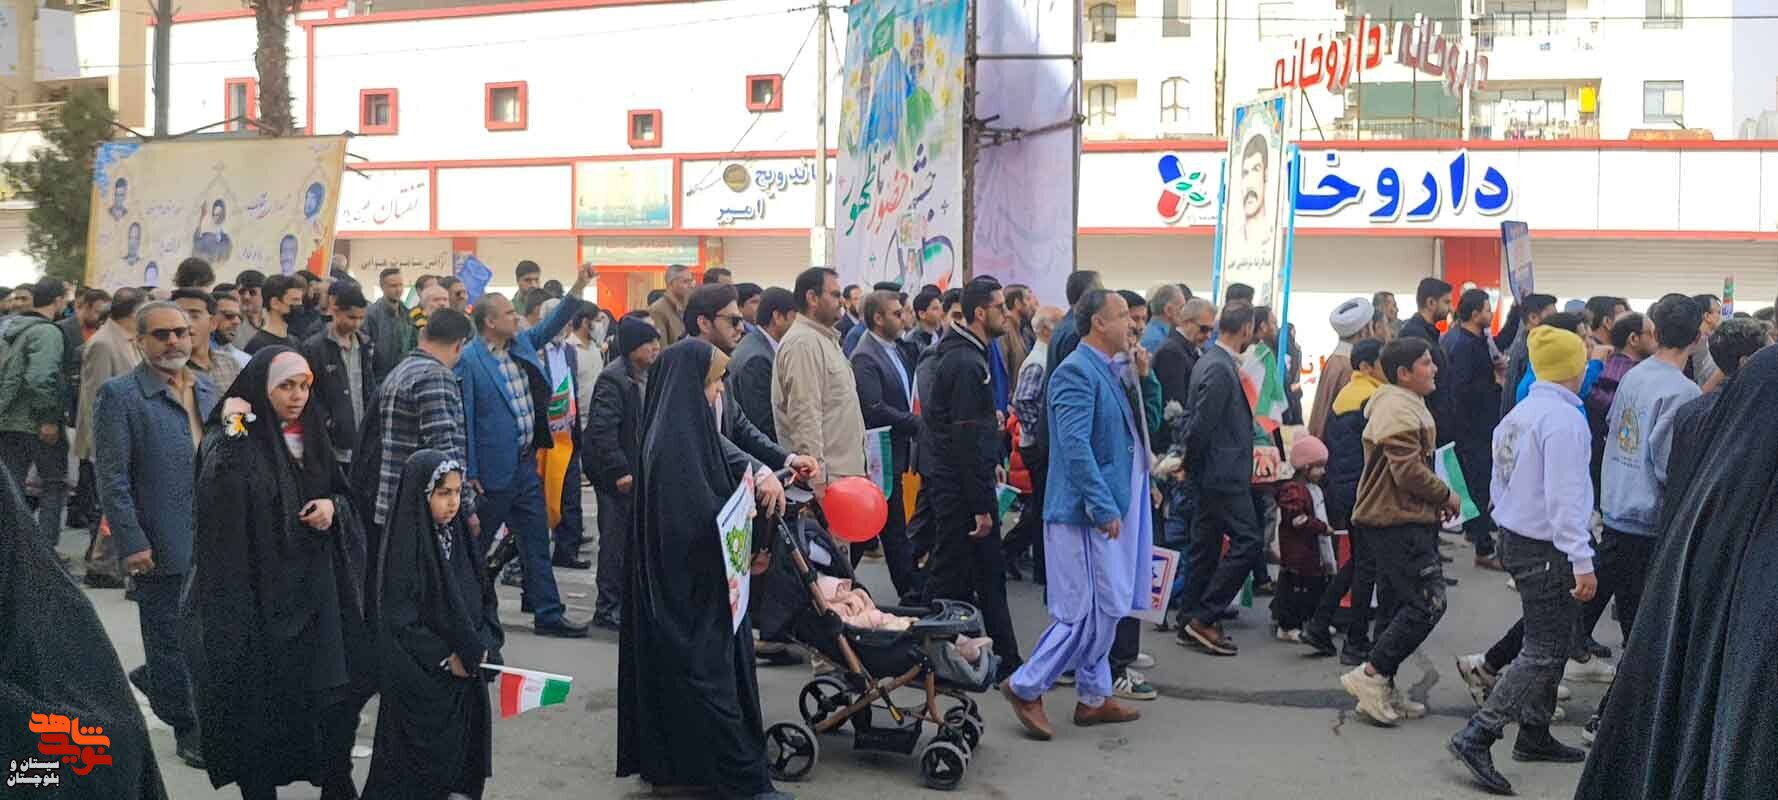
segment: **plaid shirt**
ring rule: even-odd
[[[421,350],[414,350],[392,370],[381,389],[380,407],[376,410],[381,416],[381,460],[375,510],[376,524],[384,525],[392,508],[404,466],[411,455],[421,449],[436,449],[462,464],[467,464],[466,426],[460,386],[454,373],[433,356]],[[474,511],[474,493],[464,492],[464,509],[468,514]]]
[[[534,445],[535,432],[534,405],[529,389],[529,382],[521,366],[511,358],[506,348],[496,349],[489,347],[497,363],[508,392],[512,399],[511,407],[517,421],[518,441],[518,452],[523,453]]]

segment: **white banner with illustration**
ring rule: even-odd
[[[715,519],[718,545],[725,570],[726,591],[731,611],[731,632],[738,631],[746,615],[750,595],[752,551],[752,521],[756,511],[753,477],[750,471],[727,500]]]

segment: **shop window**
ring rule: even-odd
[[[1117,39],[1117,19],[1118,15],[1116,5],[1112,3],[1100,3],[1091,7],[1088,13],[1090,25],[1090,41],[1101,43],[1115,43]]]
[[[782,110],[782,75],[751,75],[746,78],[746,109],[751,112],[773,112]]]
[[[1173,77],[1163,81],[1161,88],[1161,105],[1160,122],[1165,123],[1185,123],[1188,112],[1186,97],[1189,91],[1189,81],[1181,77]]]
[[[358,133],[362,135],[390,135],[398,133],[398,92],[394,89],[365,89],[360,92],[360,116]]]
[[[257,81],[252,78],[238,78],[225,80],[224,117],[228,120],[223,127],[230,132],[248,129],[248,125],[239,118],[257,118]]]
[[[1259,40],[1286,38],[1291,38],[1294,28],[1294,0],[1282,0],[1284,1],[1260,2],[1257,8],[1257,31]]]
[[[661,146],[662,138],[662,115],[660,110],[633,110],[628,112],[627,129],[629,146],[633,148],[657,148]]]
[[[1191,25],[1190,0],[1163,0],[1162,9],[1162,36],[1167,38],[1186,37],[1191,36]]]
[[[490,131],[513,130],[524,130],[527,126],[528,104],[528,90],[526,82],[488,83],[485,87],[485,128]]]
[[[1090,86],[1087,95],[1088,100],[1087,121],[1090,126],[1105,126],[1114,122],[1117,114],[1118,92],[1116,85],[1107,83]]]
[[[1646,9],[1643,27],[1647,29],[1659,28],[1674,29],[1681,27],[1684,15],[1683,8],[1683,0],[1646,0]]]

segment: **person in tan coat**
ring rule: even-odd
[[[833,326],[839,320],[841,295],[836,271],[823,267],[813,267],[799,275],[795,284],[800,313],[783,339],[775,359],[771,400],[778,442],[789,452],[810,455],[823,465],[814,487],[819,495],[834,478],[865,475],[864,424],[851,364],[841,349],[839,334]]]
[[[84,345],[81,361],[81,385],[73,444],[75,456],[82,460],[94,460],[94,432],[99,390],[106,381],[134,370],[143,358],[135,343],[134,314],[147,298],[140,289],[121,288],[113,297],[108,320]],[[121,563],[109,537],[101,535],[100,521],[95,521],[91,529],[92,539],[86,554],[86,585],[96,588],[121,588],[123,584]]]
[[[664,348],[684,338],[687,333],[683,319],[685,307],[696,285],[689,267],[675,264],[666,270],[666,287],[664,295],[648,308],[648,315],[660,335],[661,344]]]
[[[1392,589],[1399,605],[1365,662],[1341,677],[1342,686],[1358,700],[1358,711],[1375,724],[1392,727],[1401,717],[1418,718],[1426,713],[1425,705],[1410,700],[1393,684],[1398,667],[1425,641],[1444,614],[1446,589],[1438,546],[1440,522],[1459,514],[1460,498],[1439,478],[1433,467],[1438,431],[1425,399],[1435,389],[1438,370],[1433,360],[1431,344],[1414,336],[1393,341],[1383,351],[1380,363],[1390,383],[1379,388],[1366,407],[1367,422],[1362,438],[1365,461],[1351,522],[1354,546],[1371,552],[1378,582]]]

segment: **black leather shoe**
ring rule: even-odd
[[[590,631],[589,625],[570,623],[565,619],[547,623],[537,623],[534,627],[535,634],[540,637],[563,638],[587,638]]]
[[[589,560],[572,557],[565,558],[560,558],[552,559],[552,566],[559,568],[577,570],[590,570],[593,563]]]
[[[1563,744],[1552,736],[1547,728],[1522,727],[1514,745],[1512,754],[1514,761],[1525,762],[1577,763],[1585,761],[1586,755],[1584,750]]]
[[[122,578],[102,573],[88,571],[83,578],[84,585],[90,588],[101,589],[120,589],[125,587],[125,582]]]
[[[1447,745],[1447,750],[1469,770],[1476,784],[1489,793],[1508,796],[1516,794],[1509,781],[1496,770],[1493,764],[1489,747],[1494,739],[1485,735],[1479,741],[1473,733],[1477,731],[1472,724],[1452,736]]]
[[[199,737],[195,733],[176,738],[176,756],[187,765],[193,769],[204,770],[206,766],[202,752]]]
[[[1338,651],[1329,630],[1312,625],[1303,627],[1299,635],[1299,641],[1313,648],[1318,656],[1335,656]]]
[[[620,630],[621,625],[618,619],[608,617],[594,616],[590,623],[594,627],[615,632]]]
[[[145,695],[149,694],[146,671],[146,665],[142,665],[130,670],[127,675],[130,682],[134,687]]]

